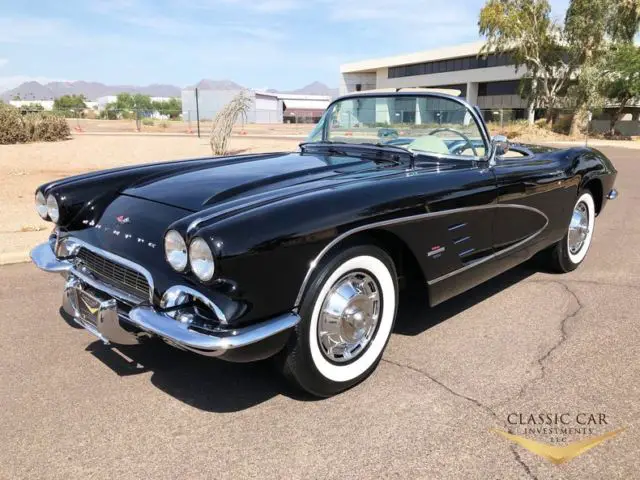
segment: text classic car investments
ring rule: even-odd
[[[187,160],[105,170],[47,183],[36,189],[36,209],[41,217],[56,224],[49,241],[32,250],[34,264],[46,271],[64,274],[63,311],[105,343],[135,344],[153,335],[178,348],[239,363],[273,357],[286,376],[301,388],[317,396],[334,395],[366,378],[378,364],[392,331],[398,307],[399,286],[418,281],[426,285],[430,304],[434,306],[516,265],[544,249],[550,269],[571,272],[583,262],[593,238],[596,217],[617,193],[613,186],[617,171],[600,151],[584,147],[561,149],[508,144],[504,137],[491,137],[477,110],[458,97],[441,92],[416,90],[392,92],[372,91],[343,96],[332,103],[300,151]]]

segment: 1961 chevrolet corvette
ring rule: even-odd
[[[602,152],[584,147],[562,149],[508,144],[505,137],[491,138],[478,110],[457,97],[438,91],[360,92],[334,100],[299,152],[258,154],[188,160],[119,168],[86,174],[44,184],[36,190],[36,209],[41,217],[56,224],[49,242],[37,246],[30,255],[40,269],[64,274],[63,311],[105,343],[134,344],[153,335],[180,349],[242,363],[274,356],[287,377],[304,390],[318,396],[331,396],[366,378],[377,366],[392,331],[398,306],[399,288],[406,278],[426,284],[429,304],[436,305],[544,251],[551,269],[566,273],[582,264],[593,238],[595,221],[609,199],[614,199],[616,170]]]

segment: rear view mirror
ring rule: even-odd
[[[492,149],[494,153],[494,156],[501,156],[506,154],[509,150],[509,142],[507,137],[503,135],[497,135],[492,138]]]

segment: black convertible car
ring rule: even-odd
[[[583,262],[592,240],[596,217],[617,193],[613,186],[617,171],[600,151],[582,147],[563,149],[508,144],[504,136],[492,139],[478,111],[456,96],[418,90],[395,92],[371,91],[344,96],[332,103],[300,151],[188,160],[112,169],[50,182],[36,189],[36,208],[40,216],[56,224],[49,242],[37,246],[30,255],[40,269],[64,274],[63,311],[105,343],[134,344],[154,335],[179,348],[240,363],[275,356],[285,375],[305,390],[321,397],[335,394],[366,378],[378,364],[392,331],[398,306],[399,288],[408,279],[425,283],[431,306],[447,300],[545,250],[551,270],[571,272]]]

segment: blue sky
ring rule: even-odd
[[[167,83],[185,86],[205,78],[233,80],[247,87],[294,89],[318,79],[332,87],[338,85],[339,65],[346,62],[415,51],[477,40],[477,17],[483,0],[104,0],[68,0],[60,2],[0,0],[0,92],[25,81],[78,80],[97,81],[110,84],[134,84]],[[552,0],[554,16],[563,17],[568,0]]]

